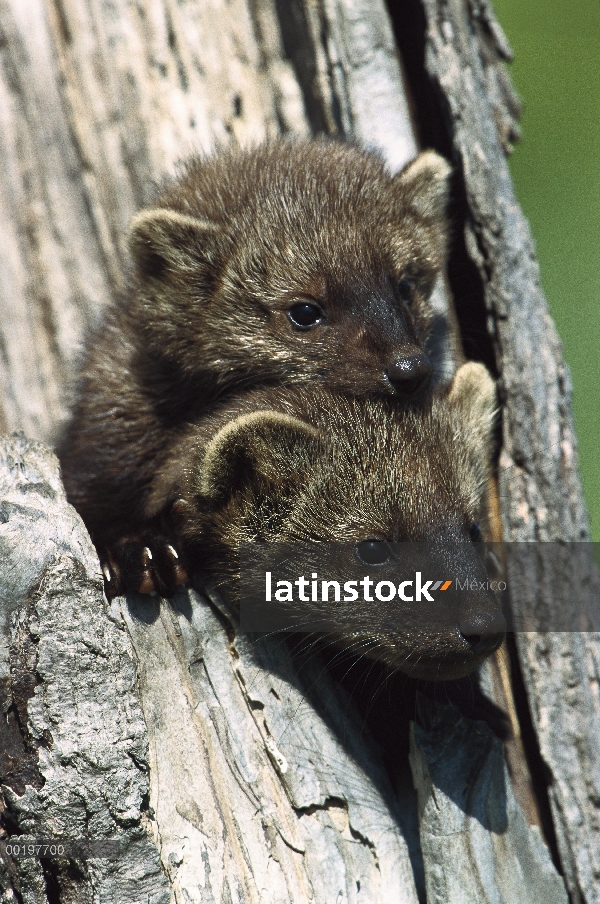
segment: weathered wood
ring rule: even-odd
[[[412,724],[410,761],[419,798],[421,846],[423,853],[428,904],[494,904],[506,901],[515,904],[567,904],[568,895],[537,829],[529,826],[513,792],[507,769],[503,761],[501,744],[486,724],[464,719],[453,706],[433,706],[423,699],[420,708],[420,725]]]
[[[21,428],[34,437],[50,440],[64,415],[68,384],[74,374],[76,350],[84,328],[96,318],[109,297],[120,285],[127,223],[135,211],[152,197],[155,183],[189,152],[209,149],[218,140],[258,141],[281,126],[306,133],[297,86],[284,61],[266,77],[249,12],[243,0],[209,4],[154,2],[144,4],[83,0],[4,0],[0,5],[0,97],[3,173],[0,182],[0,228],[5,249],[0,287],[3,314],[0,330],[0,382],[4,387],[0,419],[3,430]]]
[[[95,554],[80,519],[65,502],[55,458],[38,445],[17,437],[0,445],[1,553],[0,597],[8,646],[7,723],[2,725],[2,749],[22,752],[12,763],[2,762],[5,814],[16,838],[118,839],[120,853],[111,859],[23,859],[4,855],[0,890],[15,889],[25,904],[50,904],[52,900],[136,902],[140,901],[238,901],[310,904],[418,902],[419,866],[408,844],[412,820],[419,828],[428,901],[527,902],[543,887],[548,904],[566,902],[565,892],[536,829],[530,830],[510,788],[499,744],[486,726],[455,716],[425,715],[431,725],[413,733],[412,766],[420,802],[418,815],[410,798],[396,793],[383,766],[382,755],[342,687],[331,680],[318,654],[301,667],[280,639],[245,637],[217,598],[181,590],[172,602],[136,596],[105,603]],[[534,883],[514,896],[510,879],[519,863]],[[436,891],[443,873],[447,887],[477,889],[463,898]]]
[[[148,782],[148,747],[146,730],[137,692],[136,664],[125,628],[105,607],[97,556],[80,518],[65,500],[55,457],[40,445],[21,438],[0,441],[0,607],[2,638],[10,653],[3,661],[5,701],[0,729],[0,759],[6,819],[18,833],[39,838],[120,839],[120,856],[107,860],[86,860],[74,871],[64,859],[43,862],[38,859],[2,857],[10,882],[0,874],[0,890],[7,892],[11,886],[24,904],[45,904],[59,895],[59,900],[132,902],[143,900],[164,904],[169,901],[169,891],[153,839],[147,804]]]
[[[118,859],[87,861],[75,878],[62,860],[43,870],[38,860],[6,858],[23,902],[50,901],[49,882],[54,880],[65,899],[113,901],[168,900],[168,884],[177,900],[302,902],[319,901],[395,901],[416,904],[417,896],[395,796],[375,749],[342,691],[331,686],[317,658],[299,686],[297,672],[277,640],[256,646],[232,635],[232,627],[209,602],[191,591],[181,592],[173,603],[137,597],[105,604],[97,559],[82,522],[65,500],[55,458],[40,446],[19,438],[0,444],[0,497],[2,501],[0,598],[3,602],[3,639],[9,638],[4,684],[9,720],[2,727],[2,750],[24,744],[32,762],[2,763],[6,816],[18,834],[40,838],[119,839],[122,843]],[[333,727],[318,715],[309,698],[311,685],[334,719]]]
[[[504,106],[505,116],[498,116],[499,94],[489,91],[490,74],[508,54],[506,43],[486,1],[471,5],[462,0],[425,0],[428,25],[426,65],[443,98],[457,159],[463,174],[470,216],[466,234],[467,249],[480,271],[499,370],[503,423],[503,440],[499,468],[502,513],[506,541],[588,540],[588,523],[577,468],[576,444],[570,402],[570,377],[540,283],[529,227],[516,201],[503,149],[505,135],[497,123],[505,123],[511,108]],[[573,901],[600,901],[600,815],[597,808],[600,797],[600,715],[597,698],[599,641],[597,635],[577,633],[532,633],[517,635],[519,655],[540,751],[548,770],[547,783],[562,864]],[[600,583],[589,549],[582,546],[574,563],[572,549],[566,560],[555,554],[537,557],[537,569],[531,572],[528,551],[511,546],[511,602],[518,617],[536,613],[538,627],[552,624],[552,612],[578,598],[589,613],[598,607]]]
[[[124,836],[126,852],[117,864],[97,861],[75,878],[63,863],[41,869],[37,861],[0,866],[0,889],[21,887],[22,901],[85,900],[177,900],[343,901],[414,900],[426,887],[433,902],[439,840],[457,823],[456,807],[437,814],[414,806],[407,763],[395,797],[376,751],[339,690],[332,690],[314,663],[318,700],[281,648],[252,647],[199,595],[180,596],[178,608],[132,600],[103,609],[97,562],[79,521],[63,502],[57,476],[39,448],[20,440],[3,452],[1,542],[0,683],[7,818],[21,831]],[[0,0],[0,230],[4,251],[0,279],[0,432],[21,427],[31,436],[51,440],[65,414],[80,337],[121,283],[127,221],[179,157],[235,138],[245,144],[279,132],[335,134],[381,150],[392,168],[400,167],[417,149],[405,88],[387,12],[381,0],[150,0]],[[504,421],[500,478],[502,514],[507,539],[571,539],[587,536],[570,411],[568,373],[543,299],[528,230],[514,198],[503,153],[515,135],[517,103],[501,63],[510,52],[485,0],[422,0],[428,20],[427,66],[443,100],[470,213],[466,248],[479,269],[500,371]],[[572,901],[597,901],[598,845],[598,646],[577,635],[519,636],[519,654],[537,743],[552,782],[548,791],[561,860]],[[512,901],[501,860],[534,850],[540,875],[550,876],[546,851],[524,827],[507,790],[507,834],[481,839],[462,808],[464,835],[477,849],[487,901]],[[439,377],[450,375],[462,353],[447,295],[438,289],[436,364]],[[529,821],[540,821],[517,731],[509,749],[511,779]],[[492,667],[484,686],[517,719],[505,662]],[[505,787],[504,769],[492,743],[481,763],[481,787]],[[472,724],[457,743],[454,802],[467,776]],[[513,560],[512,601],[517,613],[530,605],[523,563]],[[598,594],[597,579],[583,550],[579,576],[581,593]],[[564,567],[541,567],[540,579],[567,593]],[[473,861],[463,845],[454,875],[474,882]],[[412,751],[422,778],[428,739]],[[437,727],[436,744],[446,750],[453,727]],[[422,803],[432,789],[417,777]],[[548,886],[562,900],[555,875]]]
[[[175,890],[183,899],[195,886],[204,886],[207,900],[227,900],[226,887],[246,901],[300,902],[321,901],[417,902],[412,871],[391,784],[351,705],[328,681],[320,657],[315,659],[310,673],[299,678],[297,667],[276,639],[254,646],[233,631],[197,593],[186,591],[176,596],[174,606],[158,599],[150,608],[146,599],[130,600],[124,615],[140,665],[140,692],[150,739],[150,804],[156,819],[163,863]],[[317,698],[326,701],[334,726],[320,717],[306,689],[318,678]]]

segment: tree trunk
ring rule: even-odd
[[[503,419],[496,529],[508,540],[585,540],[588,529],[577,472],[568,375],[542,293],[528,228],[515,201],[504,153],[515,132],[515,101],[502,63],[511,53],[485,0],[411,0],[389,15],[382,0],[156,0],[0,0],[0,104],[3,169],[0,178],[0,234],[3,238],[0,430],[26,432],[0,443],[0,828],[0,889],[6,901],[55,902],[356,902],[599,902],[600,715],[597,637],[579,633],[519,633],[512,666],[506,648],[482,671],[481,687],[488,699],[505,710],[513,733],[504,748],[488,726],[419,696],[416,722],[390,750],[374,742],[353,695],[316,656],[303,665],[282,643],[245,637],[221,602],[200,589],[181,591],[174,600],[104,599],[97,557],[81,521],[65,501],[55,458],[33,439],[51,443],[66,413],[81,335],[120,286],[126,225],[137,208],[150,201],[157,181],[188,153],[234,138],[244,143],[278,133],[339,135],[382,150],[391,168],[401,167],[418,149],[417,130],[452,156],[457,169],[457,207],[463,217],[447,281],[436,288],[435,362],[439,379],[446,379],[462,356],[460,333],[477,321],[488,334],[468,350],[496,368],[501,389]],[[597,599],[600,585],[583,544],[576,564],[541,554],[535,561],[537,629],[551,603]],[[530,561],[519,546],[510,548],[511,603],[517,616],[530,604]],[[63,844],[59,857],[21,856],[23,838]]]

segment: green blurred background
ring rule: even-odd
[[[600,0],[494,0],[495,9],[514,51],[515,59],[509,70],[523,103],[522,140],[517,145],[510,163],[517,194],[532,227],[541,267],[542,280],[573,377],[573,400],[585,496],[590,513],[593,539],[600,542],[600,81]]]

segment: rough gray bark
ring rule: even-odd
[[[52,886],[60,888],[60,901],[169,901],[169,889],[150,830],[146,799],[148,792],[148,740],[137,690],[136,663],[125,627],[104,607],[101,577],[95,551],[80,519],[65,499],[56,459],[43,447],[19,437],[0,443],[0,593],[4,648],[0,668],[4,700],[0,740],[5,815],[18,834],[39,838],[120,839],[121,854],[109,861],[89,860],[80,864],[81,876],[69,868],[69,861],[12,858],[0,849],[6,871],[13,875],[10,884],[0,872],[0,889],[8,902],[10,885],[23,903],[47,904]]]
[[[466,247],[480,271],[499,370],[503,423],[499,476],[504,535],[506,541],[578,541],[590,538],[577,466],[576,444],[570,402],[570,378],[542,290],[529,227],[515,199],[502,143],[510,116],[510,96],[503,102],[495,74],[510,52],[485,0],[471,4],[472,19],[466,18],[464,0],[425,0],[428,25],[426,67],[439,88],[450,121],[454,150],[463,175],[470,215]],[[535,558],[525,546],[513,545],[510,552],[511,598],[516,616],[528,615],[531,631],[517,636],[520,661],[540,751],[548,770],[548,789],[562,865],[573,902],[598,900],[600,868],[600,748],[600,713],[597,696],[599,647],[598,634],[546,632],[542,629],[553,622],[552,615],[578,599],[589,614],[599,611],[600,585],[589,547],[567,548],[561,557],[554,542],[548,555],[538,548]],[[583,628],[599,627],[589,622]]]
[[[319,678],[319,695],[341,723],[337,732],[320,717],[305,697],[306,687],[285,650],[270,642],[255,647],[241,636],[232,640],[212,607],[193,591],[179,594],[173,607],[157,601],[155,611],[149,616],[147,600],[132,604],[125,618],[140,666],[140,695],[147,718],[150,743],[151,781],[150,803],[156,819],[162,858],[176,894],[208,885],[215,900],[228,900],[223,888],[243,890],[240,900],[277,902],[387,900],[417,903],[414,881],[393,790],[371,745],[361,737],[361,723],[322,674],[322,663],[317,659],[307,681]]]
[[[81,520],[65,501],[55,458],[38,444],[16,437],[0,444],[1,550],[0,594],[4,616],[2,672],[6,721],[1,727],[4,815],[12,834],[0,848],[5,873],[0,872],[0,892],[14,891],[25,904],[53,904],[57,900],[75,902],[243,901],[303,904],[349,902],[417,904],[424,874],[428,902],[467,900],[437,894],[439,869],[453,870],[456,888],[468,882],[478,891],[468,900],[534,903],[542,886],[547,904],[564,904],[567,895],[537,829],[530,829],[511,791],[498,742],[484,724],[450,718],[413,736],[412,767],[419,798],[419,811],[409,795],[398,796],[383,765],[381,753],[343,689],[331,681],[318,655],[301,671],[282,642],[268,638],[254,641],[237,632],[235,620],[218,601],[189,590],[178,592],[173,602],[136,596],[105,603],[96,556]],[[13,856],[6,850],[23,836],[35,839],[119,840],[119,855],[59,858],[47,861]],[[519,865],[532,879],[515,899],[507,879]],[[420,833],[423,862],[414,844],[414,832]],[[444,794],[455,805],[439,806]],[[459,846],[456,824],[464,823]]]
[[[476,901],[480,904],[509,901],[515,904],[538,901],[568,902],[568,895],[548,856],[538,828],[529,826],[516,800],[502,754],[501,743],[486,725],[462,719],[453,707],[433,707],[421,704],[421,726],[413,724],[411,735],[411,765],[419,799],[419,828],[424,863],[428,904],[461,904],[466,901]]]
[[[285,649],[274,643],[249,644],[220,604],[190,590],[175,602],[103,601],[97,560],[81,522],[64,501],[55,464],[40,447],[19,438],[3,444],[0,459],[0,762],[3,784],[0,817],[11,833],[121,840],[116,860],[23,860],[2,856],[0,892],[24,902],[137,901],[370,902],[413,901],[565,902],[565,889],[533,822],[540,821],[521,744],[509,743],[510,782],[495,741],[480,723],[443,717],[412,733],[411,765],[399,764],[394,786],[351,701],[329,681],[318,659],[301,674]],[[247,143],[280,132],[337,134],[380,149],[394,169],[413,156],[417,146],[394,38],[382,0],[178,0],[149,0],[0,0],[0,229],[4,252],[0,278],[0,431],[21,430],[49,442],[64,416],[81,335],[120,284],[127,221],[179,157],[233,137]],[[429,22],[427,66],[442,95],[470,212],[466,247],[479,269],[502,381],[504,421],[500,499],[507,539],[572,538],[586,535],[568,397],[568,378],[539,285],[529,234],[513,196],[503,153],[514,132],[514,99],[500,62],[509,53],[488,6],[481,0],[422,0]],[[597,647],[576,635],[519,638],[521,664],[538,745],[552,777],[549,795],[562,868],[572,901],[600,901],[597,885],[598,703],[592,691],[598,682]],[[438,375],[447,377],[462,354],[446,290],[436,292]],[[505,656],[500,655],[483,675],[489,695],[508,709],[518,742],[519,728]],[[512,587],[515,609],[527,602],[516,562]],[[531,879],[516,891],[508,863]],[[595,592],[594,576],[584,558],[580,578]]]

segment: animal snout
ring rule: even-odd
[[[387,367],[385,373],[390,382],[398,393],[411,394],[424,387],[431,377],[432,367],[430,360],[423,352],[401,357]]]
[[[490,612],[470,614],[461,618],[458,627],[462,636],[477,655],[489,655],[502,643],[507,627],[506,621],[501,611],[495,610]]]

